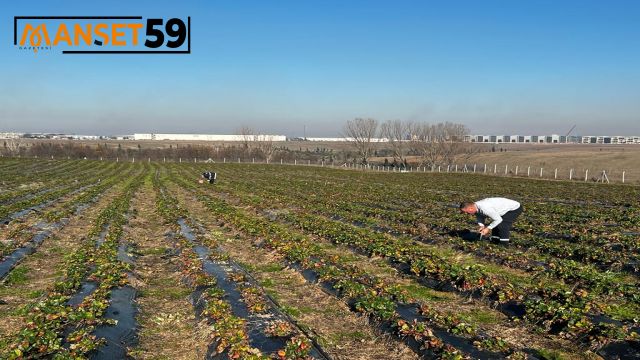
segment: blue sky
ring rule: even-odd
[[[233,133],[242,123],[266,132],[301,136],[305,124],[308,136],[337,136],[346,120],[357,117],[371,117],[381,120],[457,121],[467,124],[474,133],[564,133],[575,124],[577,134],[640,134],[640,1],[386,1],[235,1],[113,1],[105,3],[66,1],[62,4],[42,1],[3,2],[0,11],[0,131],[50,131],[111,134],[140,132]],[[13,47],[13,16],[52,16],[57,15],[138,15],[148,18],[191,17],[192,55],[63,55],[54,50],[36,55]]]

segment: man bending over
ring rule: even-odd
[[[486,236],[491,233],[491,240],[504,244],[508,244],[510,239],[510,231],[516,218],[521,214],[523,210],[520,203],[510,199],[498,197],[487,198],[474,202],[461,202],[459,211],[476,216],[479,227],[478,231],[482,236]],[[489,217],[492,221],[489,225],[485,226],[485,219]]]

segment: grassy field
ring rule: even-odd
[[[358,172],[314,167],[232,164],[118,163],[103,161],[1,159],[0,228],[0,357],[14,359],[41,357],[80,358],[94,357],[154,359],[236,358],[251,359],[399,359],[440,358],[583,359],[638,358],[640,323],[640,212],[638,187],[454,174]],[[466,199],[476,200],[488,196],[506,196],[522,202],[525,212],[516,223],[509,247],[477,239],[473,218],[458,212],[455,204]],[[217,184],[198,183],[201,171],[218,171]]]
[[[630,181],[636,182],[640,181],[640,145],[611,145],[607,146],[589,145],[553,145],[523,146],[511,145],[511,146],[502,147],[508,151],[504,152],[499,151],[500,146],[496,146],[498,152],[483,152],[470,157],[469,162],[496,164],[500,166],[508,165],[512,167],[519,166],[521,170],[529,166],[537,168],[543,167],[548,171],[558,168],[564,177],[568,177],[568,169],[574,169],[579,176],[584,177],[585,170],[589,169],[592,174],[606,170],[607,174],[619,181],[622,171],[626,171],[625,177]]]
[[[640,181],[640,145],[607,145],[585,144],[478,144],[474,155],[459,161],[460,163],[498,165],[502,170],[506,164],[511,168],[517,166],[521,169],[542,167],[547,171],[553,171],[557,168],[561,177],[568,178],[570,168],[574,170],[576,175],[583,178],[587,169],[594,175],[605,170],[615,179],[620,180],[624,170],[626,180],[636,183]],[[67,144],[71,143],[92,147],[105,144],[109,147],[114,149],[119,147],[131,149],[162,149],[179,146],[239,146],[243,144],[230,142],[219,142],[149,141],[80,141],[58,140],[41,140],[23,139],[19,141],[25,146],[40,143]],[[349,152],[354,149],[349,143],[339,142],[323,142],[291,141],[289,142],[277,142],[274,146],[286,148],[292,151],[312,152],[318,149],[327,149],[337,154],[341,152]],[[381,143],[373,145],[378,152],[386,149],[388,145]],[[372,162],[384,162],[384,157],[373,157]],[[416,161],[415,157],[408,157],[412,162]],[[392,157],[386,157],[391,161]]]

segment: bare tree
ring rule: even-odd
[[[423,123],[417,124],[410,145],[411,149],[420,156],[422,165],[432,166],[441,165],[450,165],[462,158],[469,157],[476,149],[470,144],[464,142],[464,138],[469,132],[468,128],[462,124],[447,122],[443,123],[431,124]]]
[[[421,165],[433,166],[437,164],[441,161],[441,155],[439,145],[437,141],[438,127],[439,126],[425,123],[419,123],[414,127],[414,131],[410,145],[411,151],[419,156]]]
[[[248,126],[246,125],[242,125],[237,131],[237,132],[241,137],[242,144],[244,149],[249,152],[251,145],[251,141],[255,140],[254,139],[254,130]]]
[[[355,147],[362,164],[367,164],[372,152],[372,141],[377,131],[378,125],[377,120],[369,118],[366,119],[362,118],[355,118],[357,119],[347,121],[343,129],[344,135],[347,139]]]
[[[20,143],[14,139],[12,138],[11,138],[4,142],[4,146],[7,151],[9,155],[13,156],[18,154],[20,149]]]
[[[411,138],[414,128],[413,122],[404,122],[400,120],[388,120],[381,124],[380,129],[380,137],[388,139],[389,146],[392,151],[392,155],[395,161],[405,165],[407,152],[410,145],[409,141]]]
[[[275,153],[276,149],[273,139],[273,135],[254,135],[254,141],[258,149],[263,155],[267,163],[271,162],[272,158]]]

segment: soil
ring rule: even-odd
[[[351,248],[334,244],[329,240],[316,236],[312,236],[315,243],[320,244],[327,253],[337,255],[349,259],[348,263],[364,270],[369,274],[375,275],[391,285],[398,285],[414,289],[420,289],[419,293],[427,296],[420,297],[420,301],[441,312],[471,317],[476,321],[472,322],[482,324],[480,329],[488,335],[502,338],[514,348],[519,350],[544,349],[558,352],[569,358],[598,358],[591,352],[579,349],[569,342],[552,336],[537,334],[535,330],[524,326],[514,326],[511,320],[504,314],[490,307],[484,301],[465,298],[456,293],[435,291],[420,284],[413,278],[402,275],[383,259],[375,257],[371,258],[354,252]],[[246,252],[247,243],[251,240],[245,239],[243,244],[232,246],[238,241],[228,241],[224,247],[228,248],[231,253],[235,247]],[[226,194],[220,194],[225,200],[233,202],[234,199]],[[197,209],[197,213],[207,213],[206,209],[202,207]],[[527,275],[512,269],[507,269],[521,276]],[[249,251],[250,257],[256,251],[261,251],[254,248]],[[267,217],[277,211],[267,212]],[[270,257],[278,257],[273,252]],[[233,256],[241,256],[239,252]],[[236,232],[233,236],[240,236]],[[196,203],[195,199],[190,203]]]
[[[219,220],[184,190],[172,186],[171,193],[178,197],[179,201],[190,210],[191,215],[209,231],[209,235],[225,239],[221,243],[223,250],[229,253],[232,259],[241,264],[261,283],[267,293],[278,303],[282,310],[292,316],[299,325],[318,335],[317,340],[326,352],[334,359],[416,359],[417,355],[402,343],[385,335],[376,334],[368,324],[368,318],[352,313],[346,304],[338,299],[323,292],[319,286],[308,283],[299,272],[284,266],[283,260],[277,253],[254,247],[251,240],[243,237],[236,233],[228,233],[218,225]]]
[[[137,303],[139,312],[137,319],[140,327],[138,348],[132,350],[131,354],[138,359],[189,359],[205,358],[207,347],[211,337],[206,324],[196,322],[193,309],[188,297],[192,290],[181,283],[181,276],[176,259],[168,255],[171,246],[165,238],[165,234],[172,229],[167,225],[163,225],[162,219],[155,213],[155,193],[148,183],[132,199],[132,207],[136,216],[131,218],[125,229],[125,239],[134,245],[136,256],[133,284],[139,292]]]
[[[0,346],[9,337],[21,328],[23,324],[23,317],[18,314],[18,310],[27,305],[34,303],[45,294],[48,288],[59,279],[65,266],[64,255],[70,253],[79,248],[92,225],[93,220],[118,194],[118,184],[103,193],[97,202],[80,214],[72,216],[68,224],[61,229],[57,230],[39,246],[35,253],[23,260],[7,277],[5,281],[0,287],[0,297],[6,304],[0,305]]]

